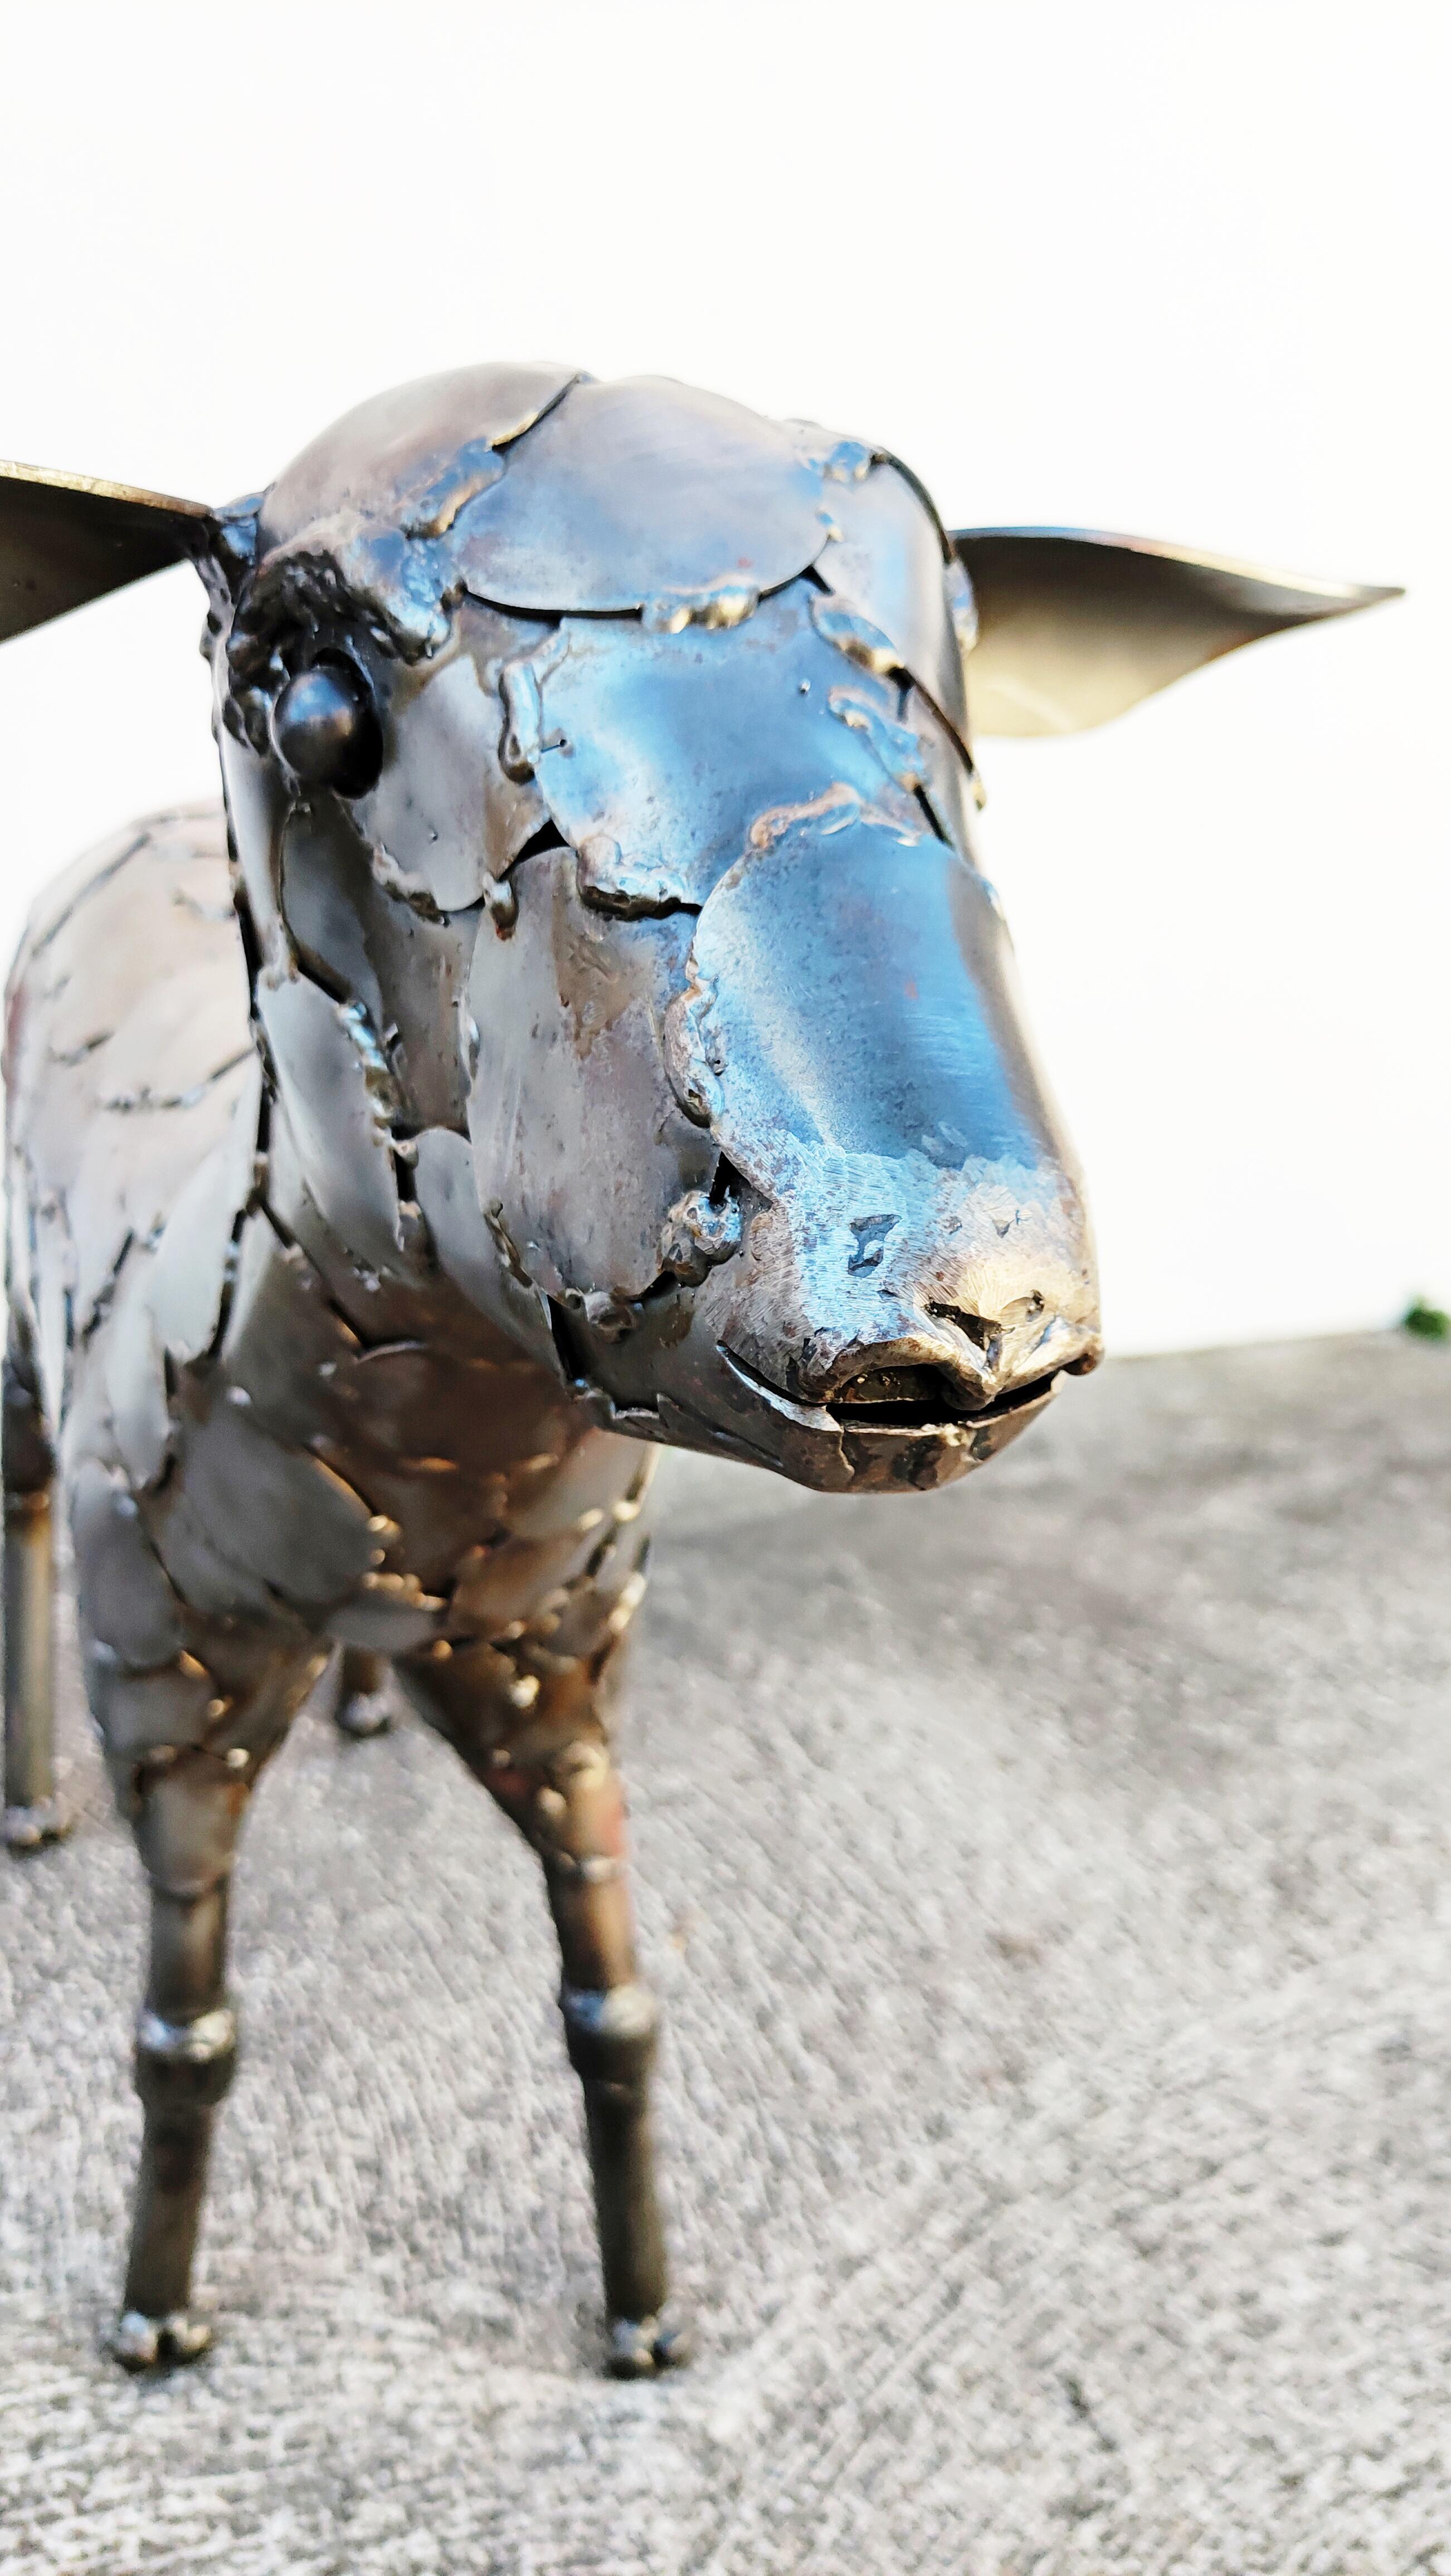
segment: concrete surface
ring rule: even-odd
[[[596,2295],[582,2152],[551,2003],[553,1966],[531,1862],[444,1751],[413,1725],[359,1748],[305,1717],[259,1799],[240,1878],[236,1954],[247,2061],[225,2118],[203,2274],[223,2327],[210,2361],[155,2387],[125,2382],[96,2350],[116,2284],[136,2117],[125,2078],[140,1893],[72,1696],[67,1733],[84,1820],[70,1847],[1,1875],[0,2570],[246,2576],[894,2576],[1381,2575],[1451,2571],[1451,1744],[1448,1740],[1451,1353],[1390,1338],[1122,1364],[1065,1393],[1049,1422],[978,1479],[932,1499],[822,1503],[741,1471],[683,1465],[640,1648],[628,1730],[646,1950],[669,2007],[661,2113],[680,2275],[700,2322],[700,2362],[674,2383],[621,2389],[595,2377]]]

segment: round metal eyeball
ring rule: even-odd
[[[283,689],[273,713],[272,733],[279,754],[303,785],[330,788],[350,797],[363,792],[376,781],[381,763],[381,731],[367,683],[352,664],[340,659],[320,662],[296,674]]]

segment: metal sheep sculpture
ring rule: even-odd
[[[145,2132],[116,2355],[137,2370],[203,2350],[190,2282],[210,2134],[237,2052],[225,1957],[228,1881],[247,1801],[329,1655],[342,1648],[342,1704],[360,1726],[387,1670],[539,1853],[561,1954],[565,2045],[583,2088],[614,2372],[639,2376],[680,2358],[652,2172],[648,2088],[657,2014],[636,1965],[610,1710],[622,1643],[643,1593],[651,1442],[757,1463],[824,1492],[918,1492],[956,1479],[1014,1439],[1100,1350],[1092,1250],[1077,1171],[1024,1037],[999,907],[972,854],[976,732],[1055,733],[1096,722],[1234,645],[1391,594],[1288,581],[1161,546],[1056,530],[944,531],[922,486],[889,454],[662,380],[600,381],[553,365],[490,366],[434,377],[363,403],[256,496],[219,510],[68,475],[0,467],[0,637],[187,557],[204,578],[225,804],[161,814],[84,858],[35,910],[7,997],[9,1339],[4,1381],[7,1841],[23,1851],[60,1831],[51,1764],[50,1492],[58,1470],[71,1523],[89,1704],[151,1888],[151,1957],[134,2054]]]

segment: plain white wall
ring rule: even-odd
[[[1114,1344],[1139,1349],[1387,1322],[1418,1289],[1451,1301],[1451,1120],[1445,982],[1446,412],[1434,362],[1446,315],[1443,83],[1437,0],[1262,0],[1195,10],[1144,0],[809,5],[809,0],[507,0],[79,7],[0,18],[5,145],[0,174],[0,452],[219,500],[263,483],[328,417],[389,381],[488,355],[563,355],[602,373],[654,368],[890,442],[926,476],[950,522],[1060,522],[1173,536],[1276,565],[1411,585],[1407,603],[1241,654],[1098,733],[1059,743],[986,745],[985,859],[1006,897],[1041,1045],[1089,1172]],[[0,931],[7,949],[37,886],[91,837],[214,781],[192,575],[178,571],[9,646],[0,657]]]

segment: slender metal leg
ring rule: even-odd
[[[600,1726],[593,1716],[552,1729],[555,1741],[510,1747],[489,1786],[540,1852],[563,1965],[561,2003],[568,2054],[582,2085],[606,2305],[610,2370],[619,2377],[638,2377],[686,2358],[683,2329],[662,2315],[667,2299],[667,2261],[655,2176],[649,2087],[659,2025],[656,2001],[639,1977],[627,1873],[624,1792]]]
[[[3,1397],[4,1573],[4,1808],[0,1834],[10,1851],[28,1854],[69,1830],[56,1794],[53,1748],[51,1460],[34,1391],[12,1352],[5,1362]]]
[[[689,2359],[685,2327],[667,2308],[667,2257],[656,2186],[649,2085],[657,2038],[658,2006],[639,1975],[627,1872],[624,1797],[592,1683],[580,1668],[545,1680],[527,1713],[467,1706],[468,1653],[443,1666],[402,1666],[408,1686],[540,1855],[561,1954],[561,2001],[567,2050],[582,2086],[607,2314],[608,2368],[616,2377],[637,2378]]]
[[[191,2309],[191,2275],[216,2110],[230,2086],[236,2063],[236,2017],[225,1990],[228,1874],[247,1791],[220,1759],[201,1752],[182,1756],[143,1792],[136,1837],[152,1883],[150,1967],[135,2043],[135,2082],[143,2107],[143,2140],[122,2312],[112,2343],[116,2358],[133,2371],[195,2359],[209,2344],[212,2330]]]
[[[334,1722],[342,1733],[362,1741],[387,1731],[392,1721],[385,1696],[391,1667],[386,1656],[363,1649],[345,1646],[340,1651],[338,1688],[334,1708]]]

